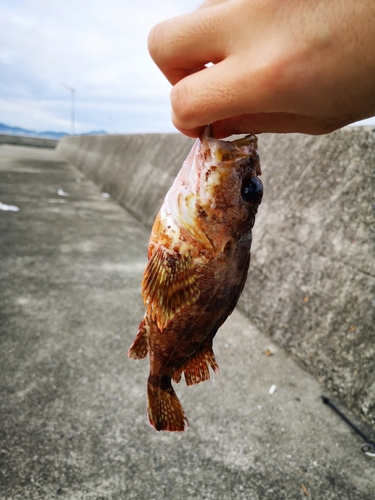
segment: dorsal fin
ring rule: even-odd
[[[189,255],[184,255],[168,250],[163,245],[158,245],[149,259],[144,275],[142,285],[142,293],[144,301],[147,306],[147,312],[156,323],[161,331],[174,316],[183,308],[196,302],[199,296],[198,277],[191,258]]]

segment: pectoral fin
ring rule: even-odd
[[[160,245],[154,251],[147,265],[144,275],[142,285],[143,295],[144,301],[147,306],[147,312],[156,323],[161,331],[174,316],[183,308],[196,302],[199,296],[198,277],[192,261],[189,255],[181,255],[175,252],[172,252]]]

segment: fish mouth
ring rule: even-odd
[[[257,141],[256,136],[250,135],[231,141],[217,140],[212,135],[211,126],[207,125],[201,135],[196,141],[166,197],[167,205],[175,220],[189,235],[207,248],[215,250],[214,245],[201,226],[198,214],[198,208],[202,209],[207,212],[215,208],[215,199],[213,195],[215,188],[221,183],[222,179],[237,163],[241,163],[247,157],[252,155]]]
[[[224,163],[229,161],[237,163],[241,162],[245,158],[253,154],[254,146],[256,147],[257,143],[257,136],[250,134],[230,141],[228,140],[218,140],[213,137],[211,125],[210,124],[205,126],[200,138],[201,143],[205,149],[210,151],[212,161],[219,163]]]

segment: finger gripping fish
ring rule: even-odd
[[[219,370],[212,348],[213,339],[217,331],[232,312],[244,287],[250,262],[251,231],[263,192],[262,183],[258,177],[261,173],[257,148],[257,139],[253,134],[231,142],[213,139],[208,125],[189,154],[167,195],[153,225],[148,250],[148,261],[142,284],[142,293],[147,310],[139,326],[138,333],[128,352],[129,358],[140,359],[150,355],[150,373],[147,386],[149,423],[157,430],[183,431],[188,429],[189,424],[179,400],[170,381],[180,382],[183,373],[188,386],[210,379],[209,367],[217,374]]]

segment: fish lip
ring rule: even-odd
[[[213,135],[211,123],[204,127],[202,134],[199,136],[199,140],[205,151],[209,151],[211,156],[211,160],[216,162],[223,166],[225,166],[230,161],[232,167],[233,163],[240,163],[245,158],[252,155],[257,146],[257,136],[250,134],[231,140],[216,139]]]

